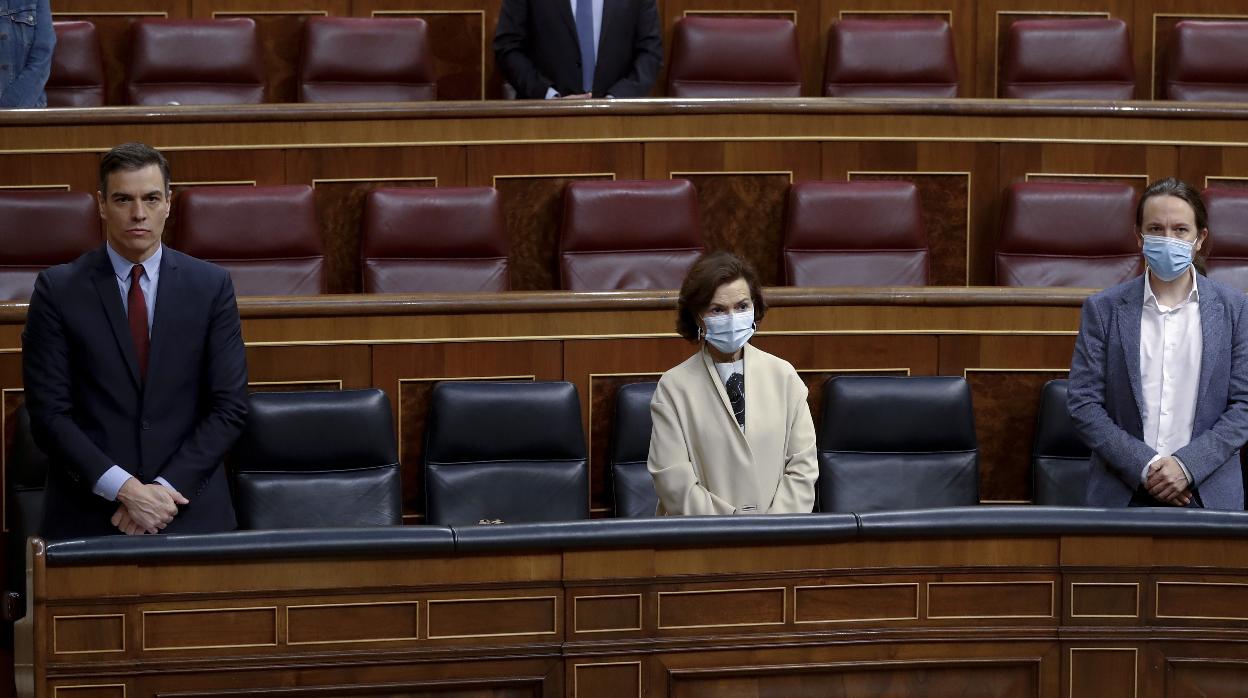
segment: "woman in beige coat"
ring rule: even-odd
[[[705,255],[693,264],[683,282],[678,303],[677,329],[682,336],[701,347],[695,355],[662,375],[650,405],[653,423],[648,464],[659,498],[658,515],[738,514],[811,512],[814,500],[814,486],[818,474],[815,433],[807,402],[807,388],[789,363],[747,344],[767,308],[754,269],[747,263],[724,251]]]

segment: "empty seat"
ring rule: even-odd
[[[305,22],[303,50],[300,67],[299,102],[398,102],[436,99],[436,83],[425,21],[418,18],[374,18],[312,17]]]
[[[100,245],[102,241],[98,208],[94,197],[84,192],[13,190],[0,190],[0,271],[0,300],[24,301],[29,299],[38,273],[47,267],[71,261],[87,251]]]
[[[1052,99],[1126,100],[1134,97],[1134,70],[1127,24],[1119,19],[1088,18],[1020,20],[1011,24],[1005,39],[1006,43],[1001,73],[1000,96],[1009,98]]]
[[[1205,204],[1208,218],[1209,237],[1202,247],[1208,254],[1206,265],[1209,277],[1248,292],[1248,188],[1232,187],[1209,187],[1202,192],[1202,198]]]
[[[230,271],[237,295],[311,295],[323,292],[323,253],[311,187],[304,184],[260,187],[234,186],[193,187],[179,193],[175,207],[177,226],[174,246],[183,252],[220,265]]]
[[[587,519],[588,515],[588,462],[581,423],[580,405],[575,386],[566,382],[470,382],[446,381],[433,388],[427,420],[424,466],[427,524],[456,526],[490,522],[514,523]]]
[[[17,620],[25,615],[25,585],[26,541],[28,537],[38,535],[42,521],[44,495],[50,460],[34,442],[28,413],[24,404],[18,406],[14,414],[11,448],[5,463],[6,521],[9,533],[6,549],[6,590],[2,612],[4,620]]]
[[[753,19],[688,16],[677,21],[674,27],[668,81],[668,95],[672,97],[796,97],[801,95],[801,69],[795,24],[787,19]]]
[[[1021,182],[1007,188],[1003,206],[1002,227],[996,255],[997,285],[1047,287],[1109,287],[1142,273],[1142,262],[1135,227],[1136,191],[1128,184],[1100,183]]]
[[[597,181],[575,182],[567,185],[560,243],[560,269],[563,289],[575,291],[594,291],[628,289],[670,289],[679,287],[688,268],[703,250],[703,243],[698,227],[696,192],[688,180],[639,180],[635,181]]]
[[[86,21],[58,21],[53,23],[56,36],[56,41],[50,73],[45,89],[49,107],[96,107],[105,105],[105,77],[100,44],[94,23]]]
[[[823,411],[818,434],[820,475],[817,485],[822,511],[857,512],[975,505],[978,501],[978,454],[969,387],[964,379],[956,377],[910,377],[842,376],[829,379],[825,385]]]
[[[1083,506],[1086,499],[1086,492],[1091,453],[1077,434],[1067,408],[1068,380],[1050,380],[1042,389],[1032,453],[1033,502],[1038,505],[1061,506]]]
[[[132,53],[126,88],[129,104],[152,106],[175,104],[189,105],[224,104],[256,104],[264,101],[265,75],[255,21],[249,18],[174,20],[145,18],[134,22],[131,35]]]
[[[1212,21],[1182,20],[1175,24],[1170,36],[1165,75],[1164,94],[1166,99],[1191,101],[1248,101],[1248,22],[1225,20]]]
[[[472,188],[427,188],[381,189],[370,192],[365,202],[361,235],[361,249],[364,293],[455,292],[499,292],[508,290],[508,248],[498,192],[490,187]]]
[[[952,34],[948,21],[933,19],[846,19],[833,23],[829,31],[825,73],[824,95],[835,97],[907,97],[950,98],[958,96],[958,74]]]
[[[236,512],[241,529],[265,529],[393,525],[401,524],[401,478],[389,399],[380,389],[361,390],[252,393],[245,429],[232,450]]]
[[[653,517],[657,510],[658,498],[651,475],[647,467],[652,422],[650,412],[650,403],[658,382],[642,382],[622,385],[617,392],[613,425],[609,453],[609,470],[611,478],[615,517]]]
[[[914,183],[889,181],[841,183],[820,181],[796,184],[790,188],[785,226],[784,255],[786,284],[797,286],[923,286],[928,282],[929,256],[918,190]]]

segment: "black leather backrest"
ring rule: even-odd
[[[652,424],[649,405],[658,382],[643,382],[622,385],[617,392],[615,414],[609,452],[609,469],[616,517],[631,517],[654,516],[658,500],[647,466]]]
[[[1032,454],[1033,502],[1040,505],[1061,506],[1080,506],[1084,504],[1091,454],[1078,435],[1070,418],[1067,406],[1068,380],[1060,379],[1047,382],[1042,390]]]
[[[401,482],[390,402],[382,390],[258,393],[252,394],[247,425],[233,452],[235,500],[240,529],[270,529],[311,527],[397,525],[401,523]]]
[[[50,463],[49,459],[35,443],[31,431],[29,415],[24,403],[14,412],[14,428],[11,449],[6,460],[6,491],[8,499],[6,508],[10,538],[6,547],[6,588],[21,593],[25,586],[25,572],[26,538],[37,534],[41,523],[47,475]],[[25,604],[18,604],[16,608],[20,618]]]
[[[484,520],[511,523],[588,519],[588,462],[581,423],[580,405],[575,386],[566,382],[445,382],[436,385],[432,393],[426,429],[425,464],[426,521],[436,525],[470,525]]]
[[[824,407],[818,435],[820,476],[817,486],[822,511],[867,511],[972,505],[978,503],[978,453],[969,387],[964,379],[953,377],[912,377],[844,376],[829,379],[824,390]]]

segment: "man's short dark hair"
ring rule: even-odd
[[[141,169],[154,164],[159,166],[163,178],[164,190],[168,193],[170,186],[170,170],[166,159],[159,151],[145,144],[136,142],[120,144],[107,152],[101,160],[99,171],[99,192],[107,194],[108,177],[113,173],[119,171],[132,171]]]
[[[750,263],[727,252],[720,251],[703,254],[691,266],[682,284],[678,300],[676,329],[681,336],[693,343],[699,342],[699,326],[697,320],[709,307],[716,290],[723,285],[743,278],[748,285],[754,308],[755,322],[761,321],[767,309],[755,269]]]

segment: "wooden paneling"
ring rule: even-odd
[[[420,638],[420,605],[414,601],[404,602],[349,603],[294,606],[287,607],[287,643],[292,644],[322,644],[414,640]]]
[[[432,600],[428,603],[428,639],[455,639],[553,635],[560,635],[557,596],[532,596],[497,598],[462,599],[452,598]]]
[[[53,654],[73,654],[97,652],[121,652],[125,650],[125,617],[121,614],[91,614],[93,615],[61,616],[53,618],[52,630]]]
[[[755,667],[717,671],[709,670],[682,672],[673,676],[671,698],[717,698],[723,696],[815,696],[831,698],[853,698],[857,696],[1017,696],[1021,698],[1041,695],[1039,662],[990,660],[983,662],[850,663],[799,667]]]
[[[171,610],[147,611],[142,614],[142,650],[197,650],[274,646],[278,643],[277,628],[277,608],[209,608],[193,610]]]
[[[1137,698],[1138,649],[1133,648],[1071,647],[1069,654],[1069,666],[1070,682],[1068,695],[1072,698]]]

